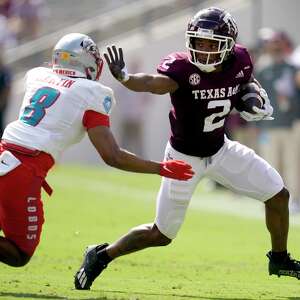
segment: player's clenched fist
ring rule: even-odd
[[[175,179],[180,180],[187,180],[192,178],[194,174],[194,171],[193,171],[191,166],[188,164],[180,160],[171,160],[169,161],[165,161],[161,163],[160,175],[166,177]]]
[[[125,64],[123,57],[123,52],[122,48],[118,48],[118,51],[115,45],[114,45],[110,47],[108,45],[107,49],[107,53],[103,53],[106,61],[113,76],[118,80],[122,82],[128,81],[129,77]]]

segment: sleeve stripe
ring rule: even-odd
[[[110,127],[110,120],[109,116],[95,111],[89,110],[87,111],[85,111],[82,122],[84,127],[87,129],[89,129],[98,126],[105,126]]]

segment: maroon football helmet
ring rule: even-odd
[[[238,33],[238,31],[236,23],[232,16],[225,10],[214,7],[210,7],[199,11],[190,21],[186,33],[186,46],[191,56],[189,61],[198,67],[203,71],[208,72],[214,71],[217,65],[219,65],[231,55]],[[200,45],[206,42],[209,47]]]

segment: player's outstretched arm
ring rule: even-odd
[[[193,177],[194,173],[190,165],[178,160],[173,160],[162,162],[158,162],[142,159],[131,153],[119,147],[110,129],[105,126],[98,126],[88,130],[88,135],[92,143],[106,164],[119,169],[132,172],[147,173],[158,174],[162,176],[179,180],[187,180]]]
[[[150,92],[156,94],[162,94],[175,92],[178,87],[178,84],[174,80],[167,76],[159,74],[146,74],[144,73],[128,74],[124,60],[122,47],[117,49],[114,45],[107,48],[107,53],[104,54],[105,59],[113,76],[125,86],[131,90],[138,92]]]

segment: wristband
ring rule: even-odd
[[[130,78],[129,74],[125,65],[124,67],[121,71],[121,76],[120,78],[122,79],[118,80],[123,83],[129,80]]]

